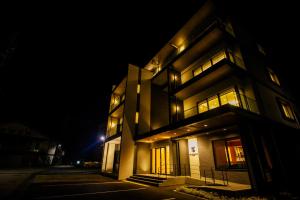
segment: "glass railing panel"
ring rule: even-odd
[[[193,107],[184,111],[184,117],[185,119],[193,116],[198,114],[197,106],[195,107]]]
[[[185,83],[190,80],[199,75],[208,69],[212,67],[223,60],[226,59],[231,62],[235,64],[240,67],[245,69],[245,66],[242,58],[239,57],[234,55],[230,50],[221,50],[209,59],[205,60],[204,61],[199,63],[195,66],[194,66],[189,69],[188,69],[181,74],[181,81],[182,79],[181,85]]]
[[[184,111],[184,119],[200,114],[219,107],[223,105],[225,105],[229,104],[233,106],[239,107],[245,110],[247,110],[255,113],[259,113],[259,110],[257,106],[256,100],[248,97],[244,95],[240,95],[238,94],[234,92],[234,90],[230,90],[226,92],[221,94],[216,95],[210,98],[204,100],[197,105]],[[239,100],[238,95],[241,96]]]

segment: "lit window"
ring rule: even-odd
[[[219,62],[225,58],[226,58],[226,56],[224,52],[220,52],[212,58],[213,65]]]
[[[141,93],[140,92],[140,84],[138,84],[137,87],[137,94]]]
[[[173,81],[176,81],[177,79],[177,75],[175,74],[173,74]]]
[[[178,105],[174,105],[174,111],[176,112],[180,112],[180,106]]]
[[[212,62],[208,61],[202,65],[202,70],[204,71],[211,67],[211,63]]]
[[[284,115],[284,117],[289,118],[287,119],[295,120],[295,119],[292,108],[291,107],[287,102],[280,101],[280,103],[281,109]]]
[[[199,102],[198,107],[199,113],[202,113],[208,111],[208,108],[207,101],[204,101],[200,103]]]
[[[202,67],[197,68],[194,72],[194,76],[196,76],[200,74],[201,72],[202,74]]]
[[[139,112],[136,112],[135,121],[136,124],[138,124],[139,120]]]
[[[246,168],[245,156],[241,142],[242,141],[238,138],[234,139],[221,140],[213,141],[213,147],[214,151],[215,161],[216,168],[222,169],[226,168],[235,169],[241,169]]]
[[[212,98],[208,99],[208,102],[209,110],[219,107],[219,101],[217,96],[213,96],[215,97],[210,97]]]
[[[121,101],[124,101],[125,99],[125,94],[123,94],[121,98]]]
[[[220,97],[221,105],[230,104],[230,105],[239,106],[239,104],[236,93],[233,89],[230,90],[220,94]]]
[[[274,72],[274,71],[269,68],[268,69],[269,75],[272,81],[273,82],[278,85],[280,86],[280,83],[277,76]]]

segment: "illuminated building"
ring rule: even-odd
[[[229,177],[227,181],[247,185],[258,191],[270,186],[276,178],[280,179],[282,171],[274,173],[274,169],[282,169],[288,164],[277,154],[284,148],[279,144],[285,141],[278,137],[278,132],[292,135],[299,130],[299,125],[296,111],[292,102],[281,86],[281,81],[266,59],[266,52],[255,41],[248,39],[248,34],[239,28],[238,24],[219,10],[221,6],[208,0],[200,9],[149,62],[145,67],[139,67],[129,64],[127,76],[113,89],[107,126],[107,137],[105,145],[101,172],[114,175],[119,179],[128,179],[146,183],[152,181],[144,177],[140,179],[137,175],[156,174],[174,176],[187,176],[191,179],[200,180],[204,178],[224,179],[224,173]]]

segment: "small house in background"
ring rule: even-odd
[[[57,144],[57,142],[50,140],[50,138],[22,124],[14,123],[8,123],[6,124],[1,124],[0,127],[0,167],[36,167],[47,166],[52,165],[57,152],[60,147],[61,150],[61,145]]]

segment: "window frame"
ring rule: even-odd
[[[293,108],[290,103],[278,97],[276,97],[276,99],[281,115],[283,119],[291,122],[296,122],[296,116]],[[283,108],[283,104],[287,105],[288,107],[289,105],[290,111],[291,109],[293,119],[286,116],[285,112]]]
[[[277,75],[274,71],[274,70],[269,67],[267,67],[267,71],[269,80],[275,85],[278,87],[281,87],[281,84]],[[274,76],[275,80],[274,82],[272,78],[272,77],[272,73],[275,77]]]
[[[212,145],[214,161],[214,165],[216,170],[218,171],[222,170],[235,171],[247,171],[248,169],[247,165],[246,156],[245,157],[245,164],[243,168],[236,168],[232,167],[232,166],[229,159],[229,155],[227,142],[231,140],[239,139],[241,142],[242,143],[241,139],[241,137],[237,136],[235,137],[225,138],[221,139],[217,139],[212,141]],[[226,156],[227,166],[225,169],[221,167],[217,166],[216,155],[217,155],[215,151],[214,144],[215,141],[223,141],[225,144],[225,152]],[[243,143],[242,146],[242,148],[245,156],[245,151],[243,145]]]

